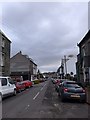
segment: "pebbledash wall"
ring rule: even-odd
[[[78,58],[77,61],[76,65],[77,71],[78,81],[83,83],[87,83],[88,84],[89,83],[90,85],[90,29],[78,45],[79,49],[79,53],[77,57]]]
[[[1,48],[2,41],[2,37],[0,32],[0,76],[2,76],[2,69],[1,65],[2,53],[2,46]]]
[[[31,58],[30,59],[28,55],[23,55],[21,51],[19,52],[10,59],[10,71],[11,75],[10,73],[11,77],[12,77],[16,79],[16,77],[18,77],[22,76],[23,80],[28,80],[26,79],[31,80],[31,76],[34,75],[38,74],[37,73],[37,66]]]
[[[9,76],[10,74],[10,46],[11,42],[1,30],[0,31],[0,75],[5,76]]]

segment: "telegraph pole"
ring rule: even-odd
[[[64,65],[63,60],[62,58],[61,67],[61,73],[63,79],[64,77]]]
[[[65,72],[67,76],[67,65],[66,61],[67,63],[66,55],[64,55],[65,67]]]
[[[64,59],[65,67],[65,72],[67,76],[67,62],[69,59],[70,58],[74,57],[75,56],[71,54],[70,56],[69,54],[67,59],[66,55],[64,55]]]

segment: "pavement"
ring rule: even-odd
[[[90,106],[90,88],[86,88],[87,98],[87,102],[86,100],[87,104],[89,104]]]
[[[0,120],[1,120],[2,116],[2,102],[0,102]]]

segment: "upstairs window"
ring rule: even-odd
[[[5,45],[5,41],[3,37],[2,39],[2,47],[6,46]]]
[[[88,54],[90,57],[90,42],[88,42]]]
[[[4,54],[2,54],[1,57],[1,66],[2,66],[6,65],[4,63]]]

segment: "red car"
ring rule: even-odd
[[[28,88],[33,86],[32,82],[30,80],[26,80],[22,82],[25,86],[25,88]]]
[[[59,85],[63,82],[67,80],[68,79],[61,79],[58,81],[57,82],[55,85],[55,88],[58,93],[59,91]]]
[[[56,84],[60,82],[60,79],[55,79],[53,83]]]
[[[25,85],[21,82],[16,82],[15,86],[16,84],[16,91],[18,92],[22,92],[20,91],[25,90]]]

